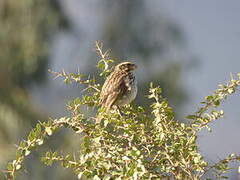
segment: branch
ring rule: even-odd
[[[228,170],[229,169],[228,164],[231,162],[235,161],[239,161],[240,159],[240,155],[236,155],[232,154],[230,155],[226,158],[225,158],[214,164],[210,166],[209,166],[206,168],[201,176],[201,177],[208,173],[211,170],[216,169],[214,170],[218,171],[218,174],[216,175],[220,176],[226,172],[226,170]]]
[[[207,112],[212,108],[216,108],[219,107],[224,100],[230,95],[234,93],[240,85],[240,74],[238,74],[238,79],[235,80],[231,75],[231,80],[225,85],[218,85],[221,87],[215,91],[216,92],[211,95],[206,97],[207,98],[201,103],[205,105],[199,109],[194,115],[190,115],[186,117],[189,119],[191,119],[193,120],[191,124],[193,128],[194,127],[198,127],[194,129],[196,130],[194,131],[200,131],[203,127],[207,127],[209,123],[210,123],[215,120],[220,118],[223,117],[224,112],[221,110],[212,110],[211,112]]]

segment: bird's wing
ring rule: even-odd
[[[115,102],[120,97],[126,92],[128,88],[126,85],[125,80],[126,74],[120,73],[115,73],[117,72],[113,73],[108,77],[103,86],[102,89],[100,96],[100,104],[108,109],[110,109]]]

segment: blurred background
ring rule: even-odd
[[[57,118],[68,114],[65,104],[74,98],[81,96],[81,87],[77,84],[65,85],[61,79],[54,80],[52,75],[47,72],[48,68],[55,71],[77,72],[78,68],[82,73],[96,75],[96,64],[98,60],[94,48],[94,42],[99,39],[104,43],[104,47],[111,50],[112,58],[118,60],[130,60],[138,64],[139,68],[137,73],[140,89],[135,104],[146,106],[145,97],[150,81],[160,85],[171,104],[175,109],[178,119],[182,119],[187,115],[196,111],[204,97],[212,93],[219,85],[230,79],[230,73],[235,74],[240,71],[240,1],[208,0],[197,1],[185,0],[161,0],[157,1],[131,0],[112,1],[108,0],[90,0],[86,1],[72,0],[20,0],[0,0],[0,155],[0,170],[4,169],[8,161],[14,159],[15,145],[21,140],[27,137],[28,132],[39,121],[45,121],[50,117]],[[231,153],[240,154],[240,130],[240,110],[239,91],[224,103],[225,116],[226,117],[212,124],[213,133],[205,131],[201,132],[199,140],[200,150],[209,162],[213,162]],[[67,129],[56,134],[49,140],[48,145],[43,146],[39,152],[31,154],[26,163],[26,171],[20,173],[19,179],[26,180],[59,179],[77,179],[69,170],[63,170],[57,165],[47,168],[39,162],[39,156],[47,149],[58,149],[71,153],[77,150],[79,138]],[[231,180],[240,179],[236,169],[229,174]],[[234,168],[240,164],[233,164]]]

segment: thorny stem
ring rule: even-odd
[[[99,42],[101,41],[96,41],[95,45],[97,54],[100,56],[102,61],[103,61],[105,65],[105,69],[103,70],[105,70],[109,69],[109,65],[108,65],[107,61],[109,58],[109,50],[108,50],[104,52],[102,51],[103,47],[103,43]]]
[[[100,91],[96,86],[92,85],[90,80],[89,79],[87,80],[83,80],[79,77],[73,77],[68,74],[63,70],[60,72],[56,72],[49,70],[49,72],[55,75],[55,78],[61,77],[66,78],[68,78],[77,83],[89,86],[87,87],[88,88],[86,89],[91,88],[97,91],[97,92],[101,92]]]
[[[104,60],[108,59],[109,55],[109,50],[107,50],[107,51],[103,53],[102,48],[103,50],[103,43],[99,42],[101,41],[96,41],[95,45],[96,49],[96,51],[103,60]]]

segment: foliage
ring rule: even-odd
[[[2,138],[0,143],[1,149],[1,153],[5,152],[9,155],[0,158],[0,164],[2,164],[3,159],[10,155],[8,145],[14,142],[24,131],[36,118],[43,119],[35,110],[29,101],[29,93],[27,88],[33,83],[39,82],[43,81],[46,74],[46,68],[48,61],[47,57],[48,55],[49,35],[57,29],[61,18],[59,17],[58,10],[54,7],[54,3],[46,0],[41,1],[33,0],[0,0],[0,46],[1,50],[0,57],[0,135]]]
[[[150,83],[148,99],[152,101],[151,108],[152,113],[150,115],[143,107],[134,105],[128,105],[121,109],[121,115],[114,110],[108,113],[102,108],[98,108],[98,100],[100,89],[100,85],[96,83],[94,79],[85,79],[83,75],[79,74],[67,73],[63,71],[55,75],[64,78],[66,83],[71,83],[76,82],[86,86],[87,93],[81,99],[77,98],[68,104],[68,108],[71,113],[69,117],[65,117],[38,124],[30,133],[27,140],[21,142],[17,149],[16,159],[8,164],[7,171],[7,177],[15,180],[16,174],[22,168],[24,159],[37,147],[46,142],[49,137],[58,130],[65,128],[70,128],[82,138],[79,151],[74,154],[48,151],[41,159],[43,163],[49,166],[58,161],[65,168],[73,169],[72,170],[80,180],[82,177],[96,180],[101,179],[107,180],[112,179],[160,179],[164,178],[185,179],[195,180],[205,178],[207,172],[213,173],[218,178],[225,178],[225,173],[229,171],[229,162],[234,161],[240,161],[240,157],[233,154],[215,164],[210,165],[200,153],[196,142],[197,138],[197,134],[202,128],[207,127],[212,122],[223,116],[223,110],[216,110],[228,96],[236,91],[236,89],[240,84],[240,73],[237,79],[232,78],[227,85],[220,85],[220,88],[202,102],[203,106],[195,113],[186,117],[192,121],[188,124],[182,123],[175,119],[173,110],[169,105],[166,99],[161,96],[161,88]],[[98,66],[100,68],[102,77],[106,77],[110,70],[110,66],[113,61],[109,59],[107,53],[103,53],[101,44],[97,43],[97,50],[101,57]],[[98,114],[94,117],[84,114],[86,108],[93,112],[98,109]],[[96,123],[96,118],[100,115],[103,117],[100,123]]]
[[[30,101],[29,87],[33,84],[36,85],[36,84],[44,81],[46,76],[46,68],[48,64],[49,47],[51,39],[51,35],[55,33],[64,19],[60,14],[55,0],[47,1],[49,0],[0,0],[0,47],[1,51],[0,56],[0,138],[0,154],[5,154],[0,157],[0,166],[4,165],[8,160],[14,157],[14,148],[12,144],[18,140],[22,135],[29,131],[29,128],[36,124],[36,119],[41,120],[45,119],[44,115],[40,112],[36,112],[36,107]],[[2,174],[0,174],[0,179],[2,179]],[[39,167],[37,171],[40,171]]]
[[[51,33],[58,25],[59,21],[59,17],[57,11],[49,1],[41,1],[43,2],[25,0],[21,1],[9,0],[2,0],[0,7],[0,26],[5,28],[0,28],[0,45],[2,52],[0,55],[0,65],[1,73],[4,72],[2,77],[5,77],[13,84],[21,86],[25,86],[29,84],[33,79],[37,80],[41,80],[45,67],[47,63],[48,45],[49,41],[47,41]]]

